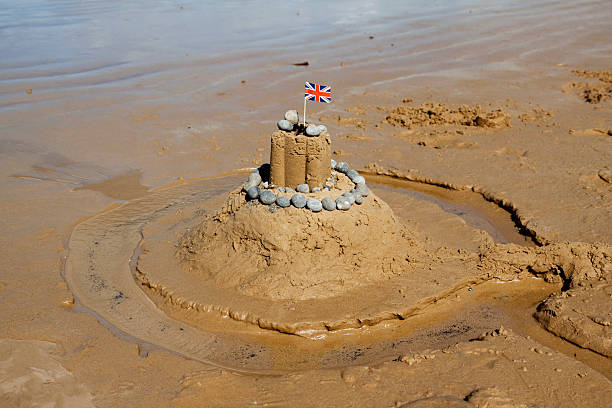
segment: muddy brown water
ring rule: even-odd
[[[471,191],[458,191],[435,185],[388,176],[368,174],[367,178],[369,183],[377,189],[404,194],[417,199],[434,203],[444,211],[460,217],[470,226],[487,232],[495,242],[500,244],[511,243],[527,246],[532,246],[536,245],[531,237],[522,233],[521,228],[513,219],[512,214],[494,203],[485,199],[482,195]]]
[[[314,334],[308,338],[275,332],[213,314],[189,311],[176,306],[165,304],[162,298],[150,293],[146,296],[133,280],[130,265],[123,261],[123,283],[114,273],[111,257],[124,259],[138,257],[139,228],[148,221],[155,212],[173,210],[172,204],[196,203],[224,193],[241,182],[245,171],[237,171],[223,176],[160,188],[146,196],[95,217],[79,225],[73,233],[69,263],[85,248],[78,245],[89,239],[96,248],[115,234],[122,237],[103,250],[103,258],[112,265],[97,264],[94,256],[84,257],[89,264],[84,282],[74,276],[75,264],[65,277],[77,300],[77,310],[89,311],[106,327],[124,340],[138,343],[141,354],[145,356],[149,350],[160,348],[191,358],[234,370],[264,374],[277,374],[297,370],[371,364],[395,359],[406,353],[449,346],[478,337],[481,333],[503,326],[532,337],[549,347],[576,358],[610,377],[612,368],[608,359],[565,342],[542,329],[532,317],[536,305],[549,294],[560,290],[559,285],[552,285],[535,278],[513,282],[488,282],[457,292],[424,307],[418,312],[404,320],[385,321],[379,325]],[[443,210],[463,218],[471,227],[484,229],[497,242],[511,242],[532,245],[513,223],[509,213],[475,193],[450,191],[443,188],[419,183],[399,181],[383,176],[368,179],[376,190],[400,192],[417,199],[435,203]],[[121,229],[126,225],[134,227],[132,234]],[[113,220],[114,224],[100,224],[97,220]],[[94,282],[87,291],[82,284]],[[158,332],[152,330],[156,325],[162,329]],[[119,283],[127,285],[127,289],[121,289]]]

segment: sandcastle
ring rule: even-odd
[[[337,162],[331,159],[331,138],[324,125],[313,125],[299,124],[297,111],[287,111],[284,119],[277,123],[279,130],[271,134],[271,144],[270,163],[255,169],[243,186],[247,200],[257,200],[262,204],[270,206],[270,211],[274,212],[278,208],[286,208],[290,206],[297,208],[305,208],[313,212],[341,210],[349,210],[353,204],[361,205],[370,192],[365,182],[365,178],[345,162]],[[340,173],[352,183],[339,187],[338,182]],[[333,192],[333,196],[320,193]]]
[[[210,302],[244,312],[244,316],[236,318],[257,323],[261,327],[269,327],[288,332],[324,328],[321,300],[329,298],[330,311],[338,307],[347,314],[356,306],[353,297],[347,297],[344,303],[333,299],[344,294],[391,278],[411,268],[409,259],[421,250],[394,215],[388,205],[369,190],[363,177],[345,162],[337,162],[330,157],[331,138],[324,126],[298,124],[295,111],[295,124],[283,119],[271,136],[271,163],[263,165],[251,172],[243,186],[229,193],[222,208],[204,218],[201,223],[184,234],[174,255],[163,252],[176,249],[147,242],[142,247],[156,259],[144,255],[138,262],[139,277],[144,285],[175,293],[201,307]],[[158,256],[179,261],[173,266],[160,264]],[[307,302],[317,299],[316,305]],[[284,117],[292,117],[290,110]]]

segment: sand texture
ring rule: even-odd
[[[414,127],[430,125],[451,125],[474,126],[487,128],[504,127],[510,127],[509,115],[501,109],[487,111],[478,105],[474,106],[467,106],[463,105],[455,108],[446,106],[439,103],[425,103],[419,107],[403,106],[399,106],[388,110],[388,114],[384,120],[387,123],[397,127],[404,127],[410,129]]]
[[[419,258],[419,252],[423,251],[395,217],[387,204],[374,195],[369,195],[360,206],[355,205],[348,211],[341,211],[314,213],[304,209],[290,208],[277,214],[256,203],[244,205],[239,209],[224,216],[213,216],[183,239],[182,255],[186,268],[199,279],[252,296],[274,299],[290,299],[294,300],[321,299],[340,295],[347,291],[387,280],[407,269],[411,258]]]
[[[612,359],[610,355],[612,208],[612,28],[612,5],[606,1],[436,2],[311,1],[280,8],[265,2],[153,2],[142,8],[127,2],[33,0],[3,3],[0,26],[0,407],[303,407],[608,407],[612,388]],[[344,161],[364,175],[373,195],[350,211],[314,214],[248,204],[240,190],[249,173],[276,156],[269,138],[283,112],[297,107],[301,117],[305,80],[332,87],[332,104],[307,102],[307,121],[328,127],[329,147],[317,162]],[[306,161],[298,176],[308,183]]]
[[[203,373],[185,379],[190,386],[172,401],[176,406],[187,407],[197,403],[204,388],[203,384],[227,384],[236,390],[233,397],[239,404],[250,402],[254,390],[274,388],[277,393],[286,396],[281,403],[291,405],[309,398],[311,394],[325,395],[325,404],[347,406],[450,407],[470,408],[475,407],[570,407],[579,404],[600,406],[604,391],[611,388],[608,380],[563,356],[532,341],[502,329],[483,336],[482,340],[463,343],[453,347],[398,356],[397,360],[379,365],[349,367],[341,371],[307,372],[285,376],[279,379],[263,378],[256,381],[248,377],[231,376],[218,372]],[[258,405],[280,403],[273,393],[257,399]],[[209,403],[219,406],[227,406],[223,396],[211,396]]]

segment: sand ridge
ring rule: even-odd
[[[535,316],[540,323],[549,331],[569,341],[582,347],[587,348],[608,357],[612,357],[612,331],[611,327],[612,313],[609,306],[612,295],[612,286],[609,275],[606,279],[586,285],[578,286],[563,292],[551,295],[538,306]]]

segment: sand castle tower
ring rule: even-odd
[[[301,184],[308,184],[310,188],[322,187],[331,174],[330,164],[331,158],[331,142],[329,134],[325,128],[312,126],[307,127],[294,125],[288,130],[279,129],[271,135],[270,172],[270,182],[276,186],[289,186],[294,187]]]
[[[278,186],[296,186],[302,184],[308,184],[310,188],[323,186],[331,174],[330,165],[331,157],[330,138],[328,132],[323,132],[317,136],[310,137],[298,130],[288,132],[279,130],[271,134],[270,179],[272,184]]]

